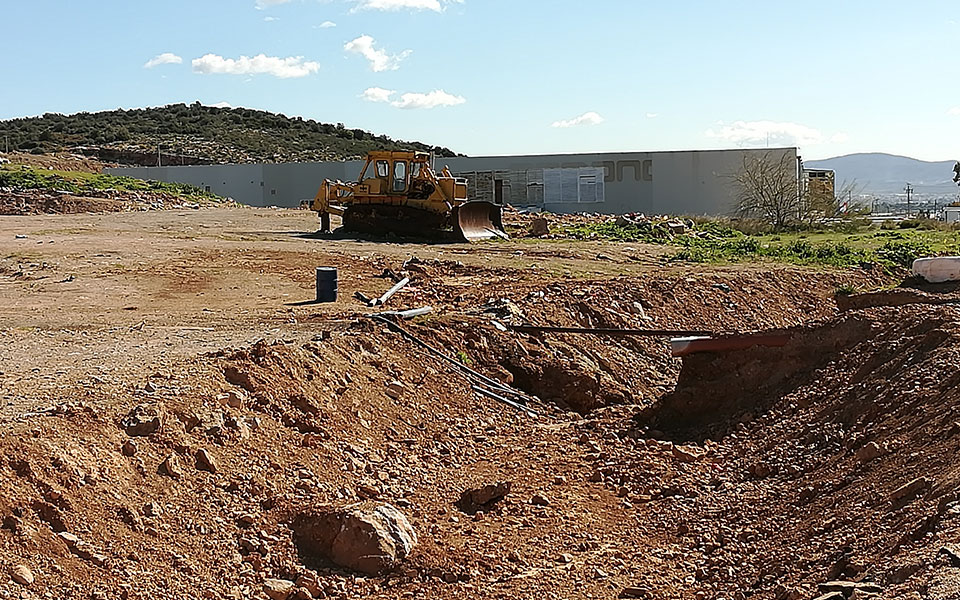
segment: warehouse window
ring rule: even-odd
[[[593,175],[580,175],[579,177],[578,192],[579,190],[578,201],[582,203],[593,203],[598,202],[597,191],[597,176]]]
[[[566,167],[564,168],[548,168],[543,170],[544,196],[544,204],[603,203],[605,199],[603,181],[604,168],[592,167]]]

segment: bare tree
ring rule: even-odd
[[[960,162],[957,162],[953,168],[954,172],[954,176],[953,181],[960,185]]]
[[[789,152],[777,152],[773,153],[768,151],[760,155],[749,153],[744,153],[742,167],[731,176],[736,188],[737,214],[742,217],[760,219],[780,230],[790,224],[799,220],[801,216],[802,201],[798,183],[797,163]]]
[[[855,180],[850,182],[844,181],[841,187],[837,189],[832,179],[828,186],[817,186],[805,185],[800,193],[799,214],[800,220],[812,224],[824,221],[831,218],[842,217],[846,215],[862,213],[862,209],[850,205],[854,197],[859,196],[861,188]]]

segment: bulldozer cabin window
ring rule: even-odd
[[[388,177],[389,169],[388,162],[384,160],[376,161],[376,166],[377,176],[383,178]]]
[[[398,192],[403,192],[406,188],[406,179],[407,163],[404,161],[398,161],[394,163],[394,176],[393,191]]]

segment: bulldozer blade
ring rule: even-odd
[[[479,240],[496,238],[509,239],[508,235],[503,229],[501,206],[485,201],[471,201],[452,208],[452,219],[455,232],[461,239],[470,242]]]

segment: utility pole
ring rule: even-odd
[[[157,167],[161,167],[161,144],[158,140],[158,145],[157,143],[158,148],[157,152],[158,158]]]
[[[909,182],[906,185],[905,190],[907,198],[907,217],[909,217],[910,213],[911,199],[914,189]]]

